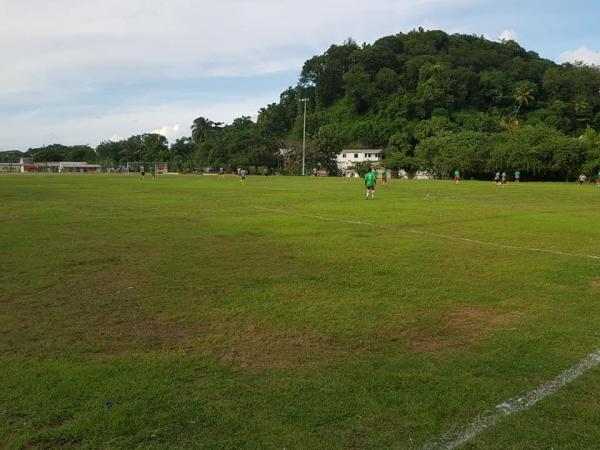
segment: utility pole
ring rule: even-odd
[[[303,135],[302,156],[302,176],[305,176],[305,158],[306,136],[306,113],[307,103],[309,99],[307,98],[303,98],[298,101],[305,103],[304,104],[303,129]]]

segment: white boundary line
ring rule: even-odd
[[[589,355],[576,365],[562,372],[555,378],[524,395],[496,405],[494,409],[485,412],[477,416],[473,421],[463,428],[446,433],[436,441],[424,445],[423,450],[452,450],[464,444],[481,433],[486,429],[495,425],[507,416],[527,409],[556,392],[561,388],[569,384],[587,372],[600,364],[600,349]]]
[[[497,243],[483,240],[459,237],[444,234],[436,233],[413,229],[400,229],[392,226],[360,221],[340,219],[333,217],[318,215],[298,213],[280,209],[254,206],[254,209],[265,211],[274,212],[287,215],[310,218],[341,223],[370,226],[381,228],[393,228],[408,233],[451,240],[460,241],[476,244],[490,246],[500,248],[550,254],[561,256],[585,258],[600,260],[600,256],[584,254],[564,252],[556,250],[528,247]]]
[[[600,365],[600,350],[597,350],[586,357],[576,365],[562,372],[555,378],[524,395],[499,404],[492,410],[487,411],[476,417],[473,421],[463,428],[446,433],[436,441],[426,444],[422,450],[452,450],[467,442],[485,430],[495,425],[507,416],[527,409],[556,392],[561,388],[569,384],[596,366]],[[410,229],[401,231],[420,235],[460,241],[502,248],[538,252],[571,257],[584,257],[599,260],[600,256],[569,253],[553,250],[517,246],[497,243],[428,232],[419,230]],[[342,223],[363,225],[384,228],[392,227],[368,222],[340,219],[326,216],[297,213],[279,209],[262,207],[254,207],[255,209],[289,215]]]

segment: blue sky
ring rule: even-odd
[[[566,2],[553,1],[399,0],[307,0],[300,2],[285,0],[223,0],[219,2],[200,0],[103,0],[3,0],[0,4],[0,108],[0,150],[22,149],[54,143],[95,145],[99,142],[151,131],[161,132],[171,140],[188,133],[192,119],[201,115],[216,121],[228,122],[241,115],[255,116],[260,107],[277,100],[280,92],[296,83],[303,61],[350,36],[360,43],[419,27],[479,35],[495,40],[501,36],[514,38],[524,47],[557,62],[579,60],[600,65],[600,2],[577,0]]]

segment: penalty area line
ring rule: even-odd
[[[600,364],[600,349],[590,354],[576,365],[562,372],[555,378],[524,395],[496,405],[493,409],[480,414],[465,427],[448,432],[435,441],[425,444],[422,450],[452,450],[464,444],[477,436],[485,430],[495,425],[507,416],[527,409],[556,392],[561,388],[573,382],[587,372]]]
[[[481,245],[507,249],[549,254],[561,256],[595,259],[593,260],[600,260],[600,256],[576,253],[563,252],[556,250],[512,245],[461,237],[413,229],[403,229],[389,225],[377,224],[363,221],[349,220],[326,216],[310,214],[300,213],[280,209],[254,206],[253,208],[257,210],[272,212],[293,216],[302,217],[341,223],[368,226],[386,229],[392,229],[412,234],[464,242]]]

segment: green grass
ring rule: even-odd
[[[413,232],[425,232],[523,247],[600,256],[600,189],[556,183],[499,186],[479,182],[393,181],[367,202],[359,180],[250,177],[244,187],[234,178],[175,176],[142,181],[134,176],[0,176],[0,448],[418,448],[497,404],[537,387],[600,347],[600,260],[496,247]],[[599,442],[600,372],[598,367],[533,408],[514,415],[474,439],[465,448],[591,448]],[[377,227],[342,221],[370,222]]]

